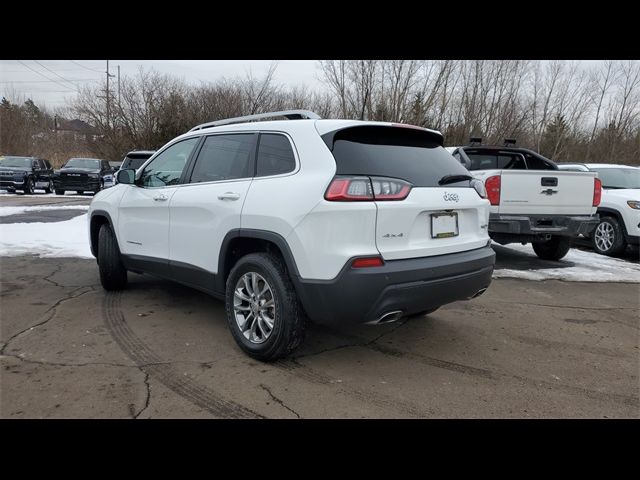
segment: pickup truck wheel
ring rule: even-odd
[[[623,230],[617,219],[613,217],[603,217],[600,222],[596,227],[592,235],[592,243],[594,250],[598,253],[609,256],[613,256],[621,254],[626,249],[626,243]]]
[[[113,232],[108,224],[104,224],[100,227],[98,242],[98,254],[97,258],[98,262],[101,283],[104,289],[109,291],[116,290],[120,290],[126,287],[127,283],[127,271],[122,263],[121,257],[117,241]]]
[[[65,194],[65,190],[62,190],[56,189],[55,192],[56,195],[63,195]]]
[[[53,192],[54,188],[53,181],[51,180],[50,179],[47,186],[44,190],[46,194],[50,194]]]
[[[274,255],[265,253],[254,253],[242,257],[232,269],[226,283],[225,305],[228,324],[235,341],[246,354],[260,361],[272,361],[287,355],[300,345],[304,335],[305,325],[305,317],[283,261]]]
[[[550,240],[543,242],[536,242],[532,243],[532,247],[539,258],[547,260],[559,260],[565,256],[571,248],[572,238],[567,236],[559,236],[553,235]]]
[[[28,177],[25,183],[25,185],[23,189],[23,194],[27,195],[28,194],[32,194],[34,189],[34,185],[32,177]]]

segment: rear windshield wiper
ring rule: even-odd
[[[444,185],[461,181],[467,180],[471,180],[474,178],[470,175],[466,174],[453,174],[449,175],[446,175],[441,178],[438,182],[439,185]]]

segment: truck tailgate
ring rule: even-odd
[[[564,215],[590,215],[596,209],[592,206],[593,202],[595,172],[582,172],[547,170],[501,170],[501,186],[499,214],[535,214]]]

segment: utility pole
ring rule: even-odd
[[[114,76],[109,73],[109,60],[107,60],[106,63],[106,118],[106,122],[109,127],[110,123],[110,101],[109,82],[109,78]]]
[[[109,69],[109,60],[107,60],[106,63],[106,119],[107,125],[109,125],[110,111],[109,90],[109,76],[110,78]]]
[[[119,110],[121,108],[120,95],[120,65],[117,66],[118,72],[118,106]]]

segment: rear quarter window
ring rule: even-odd
[[[440,179],[447,175],[468,175],[468,171],[442,146],[440,137],[430,132],[418,129],[381,126],[363,126],[348,128],[323,135],[323,138],[331,150],[336,162],[336,174],[341,175],[362,175],[398,178],[409,182],[418,187],[438,187]],[[448,186],[469,185],[468,181],[449,184]]]

